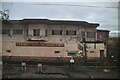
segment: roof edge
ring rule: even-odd
[[[99,31],[110,32],[109,30],[105,30],[97,29],[97,31]]]

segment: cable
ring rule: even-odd
[[[88,7],[101,8],[109,8],[118,9],[118,7],[113,7],[109,6],[111,7],[99,6],[95,6],[87,5],[83,5],[71,4],[50,4],[44,3],[32,4],[27,4],[23,3],[25,4],[19,4],[22,5],[48,5],[61,6],[71,6],[78,7],[76,6],[84,7]],[[13,5],[13,3],[10,4]],[[17,5],[19,5],[18,3]],[[14,3],[14,5],[15,5],[15,4]]]
[[[102,8],[119,8],[117,7],[108,7],[96,6],[84,5],[78,5],[74,4],[76,5],[68,4],[34,4],[37,5],[54,5],[59,6],[57,5],[62,6],[78,6],[85,7],[89,7]]]

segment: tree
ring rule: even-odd
[[[118,52],[120,48],[119,41],[120,41],[120,37],[116,37],[118,38],[110,38],[107,42],[107,44],[108,48],[107,46],[108,50],[108,58],[111,60],[117,60],[118,62],[118,58],[120,58],[119,54],[118,53]]]

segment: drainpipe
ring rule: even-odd
[[[83,50],[85,55],[85,59],[87,59],[86,48],[86,43],[83,42],[83,47],[84,45]]]
[[[107,44],[105,40],[104,45],[104,57],[107,57]]]

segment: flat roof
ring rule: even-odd
[[[98,27],[100,25],[97,23],[89,23],[85,21],[77,21],[63,20],[56,20],[42,19],[23,19],[23,22],[26,23],[41,23],[46,24],[57,25],[61,24],[59,25],[80,25],[90,27]]]
[[[80,25],[86,27],[97,27],[100,25],[97,23],[89,23],[85,21],[78,21],[64,20],[56,20],[42,19],[25,19],[21,20],[14,20],[4,21],[1,23],[6,24],[42,24],[55,25],[78,25],[79,26]]]

